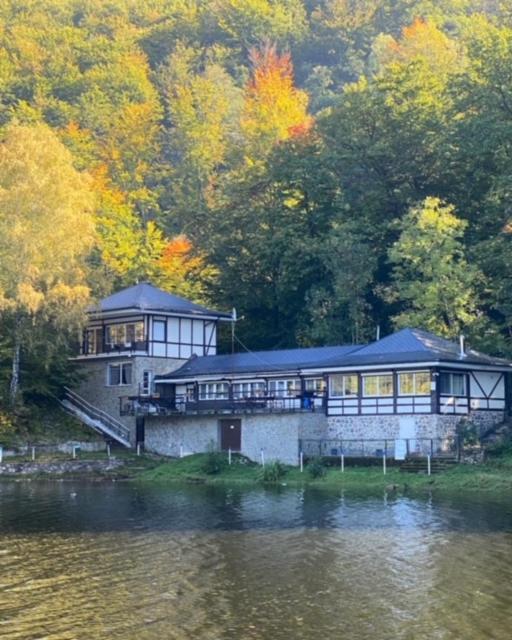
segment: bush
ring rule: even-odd
[[[200,470],[204,473],[209,475],[213,475],[220,472],[223,467],[226,464],[225,457],[221,452],[216,451],[212,449],[207,452],[204,456],[202,461]]]
[[[273,483],[279,482],[286,473],[286,468],[280,461],[274,461],[267,464],[261,469],[260,474],[260,479],[262,482]]]
[[[318,457],[319,458],[314,458],[309,462],[307,466],[307,470],[310,476],[314,479],[319,478],[325,476],[326,470],[322,459]]]

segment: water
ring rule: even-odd
[[[459,496],[426,498],[346,495],[312,490],[249,490],[199,486],[145,489],[129,484],[41,483],[1,483],[0,488],[0,637],[4,640],[55,640],[278,639],[345,640],[429,639],[451,640],[510,639],[512,635],[512,502]]]

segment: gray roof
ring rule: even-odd
[[[461,359],[458,343],[446,340],[426,331],[407,328],[365,346],[355,345],[254,352],[215,356],[193,357],[180,368],[169,374],[157,377],[156,381],[193,378],[198,376],[217,375],[256,374],[305,369],[328,369],[340,367],[357,367],[428,362],[477,364],[490,366],[510,367],[511,363],[503,359],[491,357],[470,349],[465,349],[465,356]]]
[[[230,319],[230,314],[209,309],[164,291],[148,283],[144,282],[120,291],[102,300],[96,305],[88,309],[90,313],[112,312],[133,309],[148,312],[152,311],[174,313],[197,316],[212,316],[224,319]]]
[[[157,379],[165,379],[186,378],[212,374],[244,374],[268,372],[293,371],[315,365],[319,362],[329,362],[334,359],[338,359],[361,347],[356,345],[348,346],[333,346],[283,350],[274,350],[211,356],[193,357],[177,370],[169,374],[157,377]]]
[[[331,362],[331,366],[358,366],[386,364],[397,364],[411,362],[452,362],[504,366],[510,366],[509,362],[503,359],[492,357],[466,347],[464,357],[460,357],[460,346],[458,342],[453,342],[426,331],[418,329],[406,328],[359,349],[345,357]]]

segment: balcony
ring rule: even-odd
[[[120,416],[157,416],[237,414],[302,413],[309,413],[324,410],[324,399],[320,397],[311,397],[307,396],[289,397],[261,396],[250,398],[234,398],[192,399],[185,396],[177,396],[176,399],[153,396],[129,396],[120,398]]]
[[[139,341],[125,342],[116,344],[112,343],[95,344],[91,345],[86,343],[82,344],[81,353],[81,357],[108,354],[110,355],[118,353],[135,352],[141,352],[148,353],[148,340],[141,340]]]

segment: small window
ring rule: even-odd
[[[440,392],[442,395],[457,396],[466,396],[466,374],[450,373],[445,372],[440,374],[440,382],[439,380]]]
[[[141,391],[142,395],[150,395],[152,391],[152,387],[153,375],[152,371],[148,370],[144,370],[142,378],[142,386]]]
[[[130,385],[132,382],[132,363],[121,363],[123,364],[109,365],[108,370],[108,377],[107,382],[108,386],[117,386]]]
[[[205,383],[199,385],[199,400],[220,400],[229,398],[229,383]]]
[[[355,396],[358,394],[358,376],[353,374],[349,375],[337,375],[330,375],[330,394],[332,397]]]
[[[159,342],[166,342],[166,322],[162,320],[153,320],[153,340]]]
[[[307,380],[306,378],[304,387],[306,392],[311,393],[318,395],[323,395],[326,387],[325,380],[322,378],[312,378]]]
[[[248,398],[261,397],[265,395],[265,384],[262,380],[257,382],[253,382],[235,383],[232,385],[233,391],[233,397],[236,399]]]
[[[393,376],[389,373],[384,375],[363,376],[363,396],[393,396]]]
[[[268,382],[269,395],[276,397],[295,397],[300,394],[300,381],[297,379],[284,379],[282,380],[272,380]]]
[[[427,370],[423,372],[411,372],[401,373],[398,375],[399,391],[399,395],[430,395],[430,374]]]

